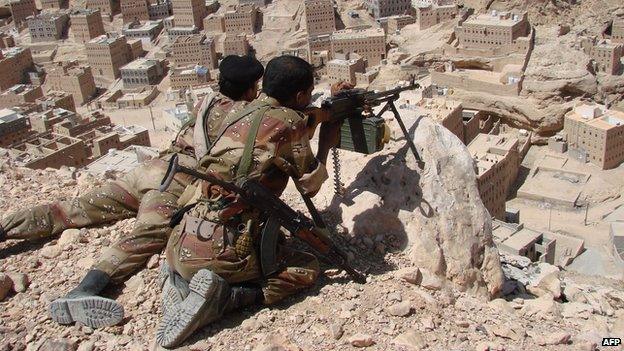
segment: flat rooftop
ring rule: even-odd
[[[466,25],[489,26],[496,26],[511,27],[521,22],[523,18],[523,14],[517,14],[506,12],[501,12],[493,11],[486,14],[480,14],[470,18],[463,23]]]
[[[11,109],[5,109],[7,108],[3,109],[0,109],[0,124],[7,123],[8,123],[24,117],[22,115]]]
[[[111,44],[122,38],[124,36],[114,36],[102,35],[97,37],[90,40],[89,43],[106,44]]]
[[[482,175],[498,163],[503,160],[512,149],[517,147],[518,139],[510,135],[500,134],[502,135],[478,134],[470,143],[468,146],[468,150],[473,159],[477,161],[478,175]]]
[[[162,20],[155,20],[153,21],[146,21],[138,25],[135,23],[129,23],[123,26],[123,30],[126,31],[141,31],[150,30],[158,27],[162,25]]]
[[[606,130],[617,127],[624,126],[624,112],[607,109],[602,105],[596,105],[584,104],[576,107],[566,115],[566,118],[578,121],[596,128],[599,129]]]
[[[333,32],[331,36],[332,39],[355,39],[373,37],[385,36],[383,29],[379,28],[369,28],[365,29],[346,29]]]
[[[530,244],[538,240],[542,237],[542,233],[526,228],[523,228],[513,234],[507,239],[503,241],[503,244],[507,246],[516,250],[522,249],[526,247]]]
[[[139,58],[121,67],[121,70],[128,69],[147,69],[154,66],[158,65],[160,63],[158,60],[142,58]]]
[[[190,34],[192,35],[182,36],[177,36],[173,44],[178,43],[199,44],[199,43],[208,42],[212,41],[214,39],[212,37],[208,37],[204,34]]]
[[[9,93],[17,94],[21,95],[26,94],[39,88],[40,87],[32,85],[26,84],[16,84],[11,87],[5,91],[2,95]]]

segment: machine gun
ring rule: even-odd
[[[171,159],[165,177],[160,186],[160,191],[165,191],[169,186],[177,173],[181,172],[209,182],[237,195],[249,206],[259,210],[267,219],[264,225],[260,244],[261,256],[261,267],[264,274],[269,275],[277,271],[276,255],[279,227],[283,227],[295,237],[307,244],[314,252],[324,257],[331,263],[346,271],[356,283],[366,283],[366,277],[348,264],[347,254],[334,244],[330,238],[322,230],[326,228],[320,216],[308,198],[304,196],[305,201],[312,214],[314,221],[306,217],[303,213],[294,210],[257,181],[253,179],[247,179],[240,186],[180,165],[179,166],[177,153]]]
[[[342,91],[322,102],[321,107],[330,111],[334,119],[342,120],[340,144],[336,148],[367,154],[371,154],[382,150],[384,145],[389,139],[389,132],[384,120],[381,116],[388,111],[392,112],[402,131],[419,167],[423,169],[424,165],[394,103],[398,99],[401,92],[408,90],[419,89],[420,85],[412,78],[408,85],[380,92],[369,91],[362,89],[353,89]],[[343,193],[342,184],[340,180],[340,166],[337,149],[333,149],[334,177],[335,189],[338,194]],[[372,109],[383,104],[381,109],[376,115]]]

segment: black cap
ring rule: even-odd
[[[223,58],[219,66],[220,76],[223,79],[236,83],[242,83],[246,84],[255,82],[263,76],[264,70],[262,63],[255,58],[250,56],[244,56],[230,55]]]

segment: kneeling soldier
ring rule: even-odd
[[[220,318],[224,313],[254,303],[273,304],[315,283],[319,272],[319,263],[314,255],[294,250],[284,245],[278,246],[277,257],[279,270],[265,277],[260,266],[261,253],[258,247],[262,226],[266,220],[256,211],[234,194],[206,181],[198,181],[193,184],[196,194],[189,204],[195,204],[185,215],[181,223],[175,227],[166,249],[167,260],[175,276],[189,283],[189,289],[178,294],[185,299],[180,303],[178,298],[164,302],[167,307],[157,331],[157,340],[161,346],[173,347],[181,343],[196,330]],[[337,143],[339,125],[326,115],[318,115],[316,121],[311,121],[301,112],[310,104],[314,80],[312,67],[302,59],[290,55],[273,58],[267,65],[263,82],[263,94],[244,108],[227,116],[217,139],[208,153],[200,162],[200,169],[221,180],[238,184],[247,179],[255,179],[279,197],[291,177],[302,192],[313,196],[327,177],[325,164],[329,150]],[[308,142],[316,126],[316,122],[321,122],[318,151],[315,158]]]

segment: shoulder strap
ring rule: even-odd
[[[251,169],[251,164],[253,156],[253,151],[257,134],[262,120],[264,115],[270,108],[270,106],[264,106],[259,109],[259,112],[251,122],[249,131],[241,159],[237,170],[236,179],[246,178],[248,176]]]
[[[253,112],[264,107],[270,107],[270,105],[265,103],[259,104],[249,105],[244,109],[240,111],[233,115],[228,115],[225,119],[221,126],[217,136],[208,150],[209,153],[216,142],[216,141],[220,139],[225,133],[227,129]]]
[[[216,94],[214,93],[205,98],[198,112],[198,114],[195,120],[195,123],[193,135],[195,154],[197,159],[199,159],[205,155],[210,147],[211,143],[205,128],[206,124],[206,120],[212,107],[214,106]]]

